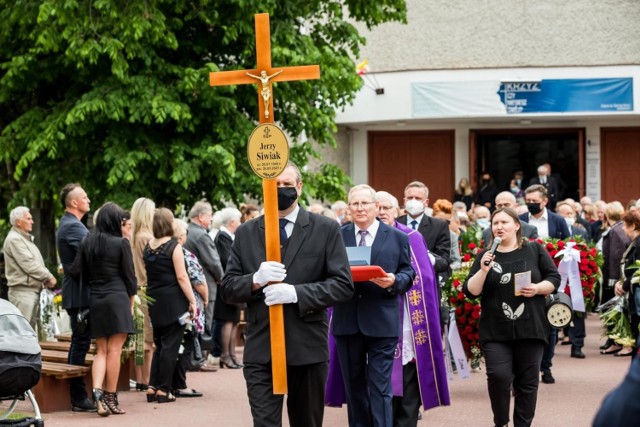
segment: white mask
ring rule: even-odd
[[[480,218],[476,220],[476,224],[482,228],[483,230],[488,228],[490,225],[490,220],[487,218]]]
[[[423,202],[416,200],[408,200],[405,204],[405,208],[408,213],[413,216],[417,216],[424,212],[425,207],[424,206]]]
[[[564,218],[569,228],[571,228],[571,226],[575,224],[575,218],[567,217],[565,218]]]

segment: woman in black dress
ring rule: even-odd
[[[108,202],[101,207],[97,218],[95,231],[87,237],[82,246],[74,271],[81,278],[83,286],[90,286],[90,300],[91,332],[96,344],[96,355],[92,366],[93,394],[98,414],[102,416],[125,413],[118,405],[116,389],[121,364],[120,359],[123,345],[128,334],[135,333],[132,315],[135,294],[137,289],[130,244],[121,234],[125,211],[114,203]]]
[[[479,322],[479,336],[486,363],[488,389],[495,425],[500,427],[509,423],[511,388],[515,397],[513,416],[513,425],[519,427],[530,426],[535,413],[539,380],[539,372],[544,350],[550,335],[549,325],[545,315],[545,296],[555,291],[560,283],[560,276],[548,252],[538,242],[530,242],[522,238],[521,225],[516,212],[508,208],[496,210],[491,218],[492,238],[501,237],[501,242],[493,254],[487,250],[477,255],[463,288],[466,296],[472,298],[480,296],[482,309]],[[530,275],[521,288],[515,288],[516,274]]]
[[[236,304],[229,304],[224,302],[222,298],[217,298],[215,302],[215,307],[214,311],[215,321],[223,324],[221,332],[222,349],[220,357],[220,368],[238,369],[243,367],[238,362],[235,351],[237,340],[237,330],[240,317],[240,307]],[[240,225],[242,215],[240,211],[234,208],[225,208],[220,211],[221,221],[221,226],[219,231],[214,240],[221,262],[224,272],[231,252],[231,248],[237,227]]]
[[[153,302],[149,307],[154,339],[155,349],[152,363],[149,389],[147,393],[147,401],[162,403],[175,401],[175,397],[171,392],[173,374],[186,324],[196,311],[196,301],[185,266],[184,254],[181,245],[173,238],[174,232],[173,224],[174,220],[172,212],[165,208],[156,209],[153,220],[153,237],[144,249],[143,257],[147,274],[147,294]]]

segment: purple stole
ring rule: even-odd
[[[450,405],[450,401],[440,325],[438,292],[435,272],[428,256],[428,251],[423,237],[419,232],[396,222],[395,227],[409,236],[412,266],[416,273],[413,285],[406,294],[397,296],[402,324],[404,317],[404,303],[408,306],[412,330],[415,359],[423,408],[427,410],[439,406]],[[335,343],[331,334],[329,334],[329,347],[330,351],[329,372],[326,389],[325,402],[328,406],[340,406],[347,401]],[[402,365],[402,327],[393,364],[392,387],[395,396],[403,396]]]

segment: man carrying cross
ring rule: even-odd
[[[328,330],[327,307],[349,300],[353,293],[349,264],[337,222],[323,216],[312,214],[301,208],[297,202],[303,188],[300,172],[296,165],[290,162],[277,179],[278,193],[278,215],[280,224],[282,263],[266,261],[265,248],[264,216],[250,221],[238,227],[220,292],[227,303],[247,303],[245,317],[247,322],[246,341],[243,359],[248,395],[255,426],[281,426],[283,397],[273,393],[270,345],[269,317],[268,306],[283,304],[284,314],[288,389],[287,406],[290,426],[321,427],[323,418],[325,386],[328,369]]]

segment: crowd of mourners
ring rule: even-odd
[[[407,184],[402,205],[393,195],[362,184],[351,189],[347,201],[337,201],[329,206],[314,202],[306,210],[297,203],[303,187],[299,170],[291,162],[277,181],[282,263],[264,260],[264,223],[259,206],[228,207],[215,212],[208,201],[197,201],[185,215],[187,222],[147,198],[138,198],[128,210],[110,201],[92,212],[90,199],[80,184],[67,184],[59,196],[64,210],[55,233],[63,283],[48,270],[32,236],[33,219],[28,207],[15,207],[10,214],[11,229],[3,244],[8,299],[17,306],[35,329],[41,329],[40,290],[61,288],[62,306],[68,313],[72,335],[68,363],[83,366],[92,341],[97,351],[92,366],[92,396],[87,395],[83,377],[69,380],[72,410],[95,412],[102,416],[126,413],[119,405],[117,389],[123,347],[133,336],[137,342],[135,390],[145,393],[147,402],[170,403],[181,397],[201,397],[202,393],[187,386],[187,372],[244,368],[253,418],[267,420],[281,408],[282,401],[267,399],[263,386],[272,382],[268,354],[268,328],[264,329],[268,305],[282,304],[286,306],[288,376],[300,398],[289,397],[289,417],[300,425],[322,425],[322,406],[348,403],[349,425],[358,425],[364,419],[384,420],[379,425],[416,425],[420,410],[449,404],[440,327],[448,317],[441,305],[441,286],[454,271],[464,266],[459,241],[471,227],[482,230],[484,246],[470,267],[463,289],[468,298],[482,298],[480,341],[487,366],[489,396],[496,425],[531,425],[535,411],[538,382],[555,383],[551,370],[556,341],[571,346],[571,358],[584,359],[584,316],[559,334],[545,322],[545,296],[558,290],[561,278],[550,256],[535,239],[573,237],[596,246],[604,254],[603,279],[598,289],[597,304],[628,296],[627,310],[634,338],[638,336],[640,298],[631,268],[640,257],[640,202],[561,198],[561,185],[544,164],[526,186],[522,172],[516,172],[508,187],[499,192],[488,173],[482,173],[476,192],[464,178],[454,191],[454,200],[438,199],[430,204],[428,187],[418,180]],[[384,275],[354,280],[349,272],[349,246],[371,246],[368,263],[382,267]],[[636,356],[637,343],[622,343],[612,335],[601,347],[602,355]],[[236,353],[240,315],[247,320],[244,361]],[[422,331],[435,336],[424,353],[415,319],[429,313]],[[531,278],[515,294],[509,285],[526,270]],[[298,349],[297,343],[317,347],[308,354]],[[394,366],[394,354],[402,353],[402,364]],[[399,368],[399,393],[392,382]],[[516,401],[513,416],[509,412],[512,393]],[[420,359],[432,360],[427,373]]]

